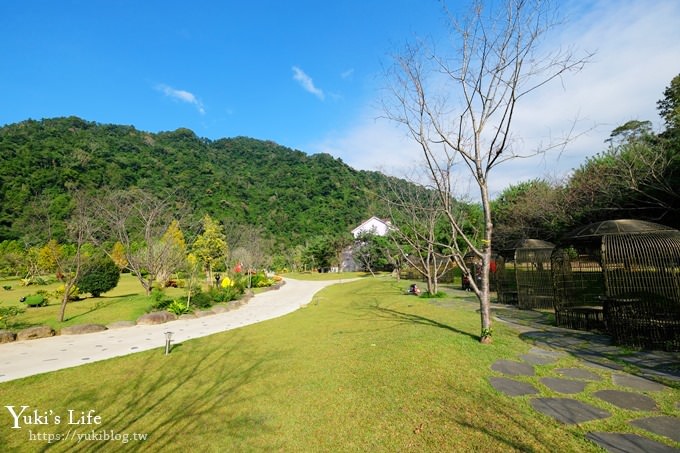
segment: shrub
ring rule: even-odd
[[[71,301],[75,301],[80,300],[79,296],[80,290],[77,285],[72,285],[69,291],[68,300]],[[65,285],[60,285],[53,293],[55,297],[60,301],[63,297],[65,289]]]
[[[38,293],[36,294],[27,296],[20,299],[20,301],[24,303],[30,307],[39,307],[47,305],[48,299],[45,294]]]
[[[7,329],[11,328],[14,324],[14,318],[18,315],[24,312],[25,310],[19,307],[15,306],[8,307],[0,307],[0,328]]]
[[[98,297],[102,294],[116,287],[120,278],[120,270],[113,260],[108,257],[102,257],[93,260],[85,265],[81,275],[76,283],[81,292],[92,294],[93,297]]]
[[[210,308],[213,304],[213,300],[210,293],[205,293],[199,290],[194,292],[191,298],[190,306],[191,305],[198,308]]]
[[[187,308],[186,301],[174,300],[166,307],[166,310],[178,316],[184,314],[191,312]]]
[[[159,288],[153,288],[151,292],[151,297],[152,301],[151,310],[165,310],[173,301],[166,297],[165,293]]]
[[[211,289],[210,294],[211,299],[216,303],[222,303],[227,302],[238,299],[243,292],[237,285],[232,285],[221,289],[213,288]]]
[[[37,276],[33,276],[35,277],[22,278],[20,281],[20,286],[42,285],[46,285],[50,283],[49,282],[41,277]]]

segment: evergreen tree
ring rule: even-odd
[[[85,264],[80,276],[76,282],[78,289],[83,293],[90,293],[94,297],[98,297],[103,293],[110,291],[116,287],[120,278],[120,271],[117,265],[111,258],[105,256],[103,257],[97,257]]]

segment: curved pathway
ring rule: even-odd
[[[183,319],[157,325],[140,325],[80,335],[63,335],[47,338],[14,342],[0,345],[0,383],[37,374],[53,371],[165,346],[165,332],[171,331],[173,344],[233,329],[285,315],[309,303],[318,291],[330,285],[351,281],[349,280],[309,281],[285,279],[286,283],[279,290],[266,291],[255,296],[246,304],[235,310],[193,319]]]

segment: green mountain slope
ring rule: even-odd
[[[357,171],[327,154],[309,155],[270,142],[243,137],[221,139],[214,141],[200,138],[187,129],[158,133],[147,133],[130,126],[100,124],[70,117],[37,121],[29,120],[0,128],[0,240],[21,238],[34,213],[32,207],[36,198],[48,199],[53,218],[64,218],[68,211],[68,190],[76,188],[95,190],[123,189],[134,186],[151,191],[171,191],[190,204],[197,219],[208,212],[214,218],[261,226],[274,237],[289,245],[303,242],[309,236],[346,232],[369,215],[381,215],[381,205],[372,190],[386,177],[376,172]]]

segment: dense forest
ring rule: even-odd
[[[261,227],[273,240],[288,246],[302,243],[305,239],[320,235],[334,235],[347,232],[365,218],[385,213],[372,190],[386,177],[376,172],[357,171],[327,154],[308,155],[270,142],[241,137],[212,141],[200,138],[188,129],[157,133],[142,132],[130,126],[100,124],[73,117],[28,121],[0,127],[0,241],[21,238],[33,221],[35,201],[46,199],[54,225],[67,217],[70,207],[70,194],[73,190],[106,191],[134,187],[154,193],[170,193],[188,204],[198,220],[206,213],[221,221]]]

